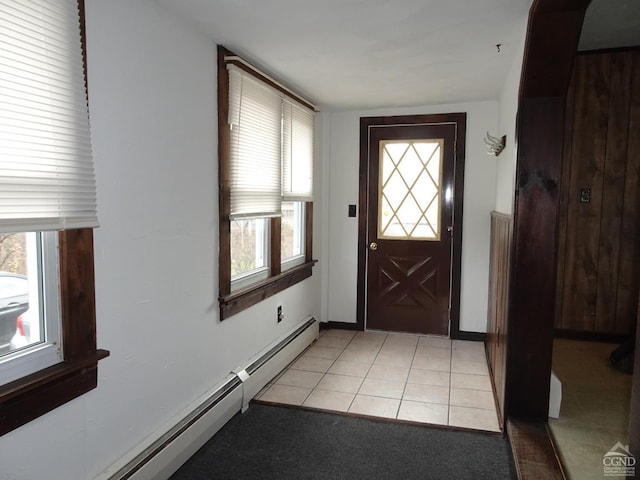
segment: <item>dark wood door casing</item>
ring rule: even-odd
[[[519,96],[519,107],[517,125],[517,155],[512,262],[510,282],[506,394],[506,417],[533,422],[547,422],[548,414],[554,319],[557,263],[557,227],[560,177],[562,160],[565,100],[572,66],[586,9],[590,0],[535,0],[530,13]]]
[[[441,237],[437,240],[381,239],[378,234],[380,187],[378,183],[380,168],[380,142],[386,140],[422,140],[443,139],[441,153],[442,157],[441,192],[453,189],[455,141],[455,124],[416,124],[397,126],[377,126],[370,129],[369,156],[369,194],[368,243],[374,242],[377,246],[375,250],[369,249],[367,268],[367,328],[381,330],[444,335],[449,334],[449,311],[452,237],[450,230],[453,226],[453,201],[447,202],[444,194],[440,195],[441,201],[439,228]]]
[[[459,331],[461,254],[464,175],[464,161],[466,126],[466,114],[462,113],[446,114],[402,116],[376,117],[363,117],[360,121],[360,171],[359,176],[358,259],[357,326],[360,331],[365,329],[367,272],[366,267],[368,251],[368,220],[372,201],[370,197],[369,149],[370,131],[377,126],[454,123],[456,127],[455,143],[455,157],[453,197],[453,228],[455,233],[452,246],[453,252],[451,264],[450,336],[458,339]]]

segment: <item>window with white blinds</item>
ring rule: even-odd
[[[313,112],[287,98],[280,92],[234,65],[228,65],[229,75],[230,172],[230,215],[231,219],[281,216],[281,201],[312,201],[313,141]]]
[[[314,117],[312,112],[307,109],[285,99],[283,103],[283,145],[282,192],[283,200],[290,201],[313,201],[313,139]]]
[[[49,2],[30,0],[0,0],[0,232],[37,231],[97,227],[95,181],[91,150],[86,93],[77,0],[60,0]]]

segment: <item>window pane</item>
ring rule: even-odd
[[[6,383],[60,362],[62,358],[60,333],[57,232],[28,232],[4,234],[0,235],[0,385]]]
[[[282,202],[282,208],[281,229],[281,258],[283,263],[290,259],[304,255],[304,202]]]
[[[268,226],[267,219],[262,218],[260,219],[249,219],[235,220],[231,221],[230,239],[231,243],[230,247],[231,255],[231,273],[232,279],[264,269],[268,267],[268,257],[267,253],[268,241]]]
[[[380,160],[378,237],[390,239],[425,240],[440,240],[440,228],[442,149],[442,139],[428,140],[380,141]]]
[[[43,317],[40,312],[41,299],[40,290],[41,282],[39,252],[39,235],[34,233],[12,233],[0,235],[0,355],[5,355],[20,348],[42,342],[44,338]]]

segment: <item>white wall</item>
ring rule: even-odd
[[[513,209],[515,186],[515,170],[517,157],[516,132],[516,119],[518,108],[518,98],[526,32],[526,22],[522,22],[522,28],[515,30],[523,33],[515,46],[515,55],[501,92],[499,108],[498,133],[493,135],[507,135],[506,147],[497,158],[496,201],[495,210],[504,213],[511,214]]]
[[[318,280],[315,276],[225,321],[219,322],[217,295],[217,199],[216,44],[148,0],[85,0],[88,41],[88,67],[91,116],[101,227],[95,231],[98,345],[111,351],[111,356],[99,363],[99,388],[0,438],[0,478],[15,480],[53,479],[90,480],[129,451],[247,359],[285,333],[308,314],[319,315]],[[283,305],[285,320],[276,325],[276,305]]]
[[[316,171],[314,254],[320,260],[313,277],[225,321],[219,322],[217,298],[217,185],[216,58],[215,43],[149,0],[86,0],[89,88],[101,227],[95,231],[98,345],[111,351],[111,356],[99,363],[99,388],[0,438],[0,478],[15,480],[51,479],[90,480],[151,435],[234,368],[282,335],[308,314],[338,322],[356,322],[357,222],[347,216],[347,205],[358,201],[359,116],[460,112],[468,112],[465,184],[461,330],[482,332],[486,327],[489,223],[488,213],[496,203],[496,163],[485,153],[483,139],[486,131],[497,131],[498,103],[493,101],[402,109],[320,114],[318,118],[320,162]],[[277,304],[284,306],[285,320],[276,325],[275,314]]]
[[[496,183],[496,160],[487,155],[483,140],[487,131],[495,132],[497,127],[498,105],[495,101],[430,106],[411,108],[343,112],[330,114],[330,128],[329,151],[324,168],[329,170],[328,196],[328,257],[326,313],[328,321],[356,323],[357,239],[357,219],[347,217],[347,204],[358,204],[359,134],[359,119],[363,116],[371,116],[467,112],[467,122],[463,228],[460,330],[480,333],[486,331],[488,267],[489,259],[489,212],[494,208]]]

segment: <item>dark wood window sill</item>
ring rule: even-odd
[[[312,275],[312,268],[317,262],[317,260],[311,260],[287,270],[277,275],[268,278],[240,291],[219,298],[220,306],[220,316],[221,320],[228,318],[237,313],[258,303],[263,300],[292,286],[304,280]]]
[[[43,415],[93,389],[97,387],[97,367],[98,361],[109,356],[109,352],[105,350],[96,350],[93,354],[70,361],[65,361],[14,381],[0,387],[0,435],[7,433]]]

